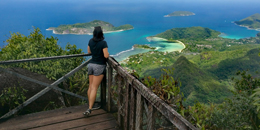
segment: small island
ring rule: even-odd
[[[151,47],[148,45],[142,45],[136,44],[132,46],[135,48],[148,49],[155,50],[156,48],[155,47]]]
[[[87,34],[91,35],[93,32],[95,26],[101,26],[104,33],[117,32],[121,31],[130,30],[134,28],[132,25],[128,24],[123,25],[116,27],[110,23],[99,20],[95,20],[87,23],[78,23],[70,25],[61,25],[57,27],[51,27],[45,30],[53,30],[53,33],[56,34]]]
[[[165,17],[178,16],[188,16],[195,15],[195,13],[187,11],[176,11],[174,12],[164,16]]]
[[[255,14],[250,16],[239,21],[235,21],[234,23],[240,26],[247,27],[249,29],[251,29],[260,30],[260,14],[258,13]]]

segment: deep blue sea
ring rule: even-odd
[[[10,32],[20,32],[21,34],[28,35],[33,28],[32,26],[40,28],[43,34],[47,37],[53,36],[58,38],[58,44],[63,47],[68,43],[74,44],[85,52],[87,52],[87,44],[92,35],[63,35],[53,34],[52,31],[45,30],[50,27],[56,27],[62,24],[71,24],[89,22],[93,20],[102,20],[110,23],[115,26],[119,26],[125,24],[130,24],[134,26],[133,30],[124,31],[115,33],[105,34],[105,39],[107,42],[109,47],[108,49],[110,54],[116,56],[120,60],[132,54],[148,51],[140,49],[132,50],[131,49],[134,44],[151,44],[151,46],[160,46],[160,44],[155,42],[151,43],[146,40],[146,37],[160,33],[172,28],[198,26],[207,27],[224,33],[223,37],[239,39],[240,38],[253,37],[259,32],[254,30],[248,30],[247,28],[238,26],[232,23],[232,21],[237,21],[256,13],[260,13],[260,0],[249,0],[245,1],[239,0],[185,0],[135,0],[131,1],[123,0],[98,0],[94,1],[86,0],[46,0],[42,1],[34,0],[0,0],[0,48],[7,44],[3,42],[10,37]],[[163,16],[175,11],[190,11],[195,13],[197,15],[185,17],[163,17]],[[119,53],[123,51],[127,51],[124,53]]]

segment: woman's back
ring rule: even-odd
[[[106,63],[106,58],[104,56],[103,50],[104,48],[108,48],[107,43],[107,42],[103,40],[99,41],[94,41],[93,37],[92,39],[90,39],[88,46],[89,46],[92,54],[92,59],[90,63],[100,64],[105,65]]]

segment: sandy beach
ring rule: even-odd
[[[154,41],[158,41],[167,42],[171,42],[168,40],[163,38],[157,37],[148,37],[146,38],[149,42]],[[177,51],[181,52],[182,50],[186,48],[185,44],[182,42],[178,40],[177,41],[176,39],[177,43],[181,44],[183,47],[182,49],[177,50]],[[176,51],[176,49],[177,48],[170,49],[171,51],[170,52]],[[172,42],[172,43],[176,43],[176,42]]]
[[[255,29],[248,27],[250,26],[239,25],[234,22],[231,22],[238,26],[243,27],[245,27],[249,30],[253,30],[260,31],[260,28]]]

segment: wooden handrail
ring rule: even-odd
[[[154,119],[153,114],[154,108],[158,111],[173,124],[179,129],[184,130],[196,130],[198,129],[189,122],[184,118],[177,112],[156,95],[135,77],[131,75],[122,67],[120,65],[116,60],[109,56],[108,61],[108,66],[113,68],[122,78],[125,82],[125,88],[126,86],[124,97],[121,97],[120,94],[122,92],[123,86],[121,85],[123,81],[120,81],[122,79],[118,79],[119,81],[118,86],[118,102],[117,100],[118,106],[118,119],[119,125],[125,129],[138,129],[142,128],[140,123],[142,119],[142,116],[141,118],[143,108],[142,107],[143,101],[145,109],[148,113],[148,129],[153,129],[153,124]],[[110,79],[111,81],[112,80],[111,76],[113,71],[109,70],[109,79],[108,90],[112,87]],[[111,107],[111,101],[109,101],[107,106],[109,111]],[[148,102],[148,106],[144,101],[142,100],[146,100]],[[125,109],[121,111],[120,107],[121,108]],[[108,96],[109,100],[112,98]],[[124,98],[124,104],[122,98]]]
[[[87,56],[91,56],[91,54],[86,53],[84,54],[75,54],[71,55],[55,56],[49,57],[33,58],[28,59],[12,60],[4,61],[0,61],[0,65],[3,64],[7,64],[18,63],[27,62],[36,61],[51,60],[58,59],[71,58],[80,57]]]

